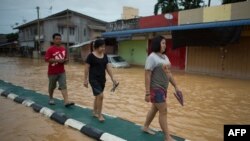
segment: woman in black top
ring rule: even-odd
[[[105,120],[102,114],[103,96],[103,92],[105,87],[106,77],[105,78],[106,74],[105,72],[106,70],[114,84],[118,84],[114,79],[113,74],[112,74],[110,65],[108,63],[108,59],[106,54],[105,53],[105,41],[101,39],[98,39],[92,43],[93,49],[94,51],[88,55],[85,67],[85,73],[84,86],[88,88],[88,82],[91,85],[95,98],[94,102],[93,115],[98,118],[101,122]]]

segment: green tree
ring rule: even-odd
[[[240,2],[245,1],[247,0],[222,0],[222,4],[226,4]]]
[[[11,34],[7,34],[6,37],[6,38],[8,41],[9,42],[17,41],[18,39],[18,33],[9,33]]]
[[[168,13],[176,11],[180,10],[179,9],[177,0],[158,0],[158,1],[155,5],[154,10],[154,14],[157,15],[159,11],[160,10],[161,10],[161,14]]]
[[[192,9],[202,7],[204,5],[204,1],[202,0],[180,0],[179,4],[182,10]]]

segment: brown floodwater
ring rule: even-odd
[[[233,79],[186,73],[182,72],[172,72],[179,86],[183,92],[185,100],[185,106],[182,108],[173,95],[173,87],[170,85],[168,92],[168,122],[171,133],[194,141],[219,141],[223,140],[223,124],[250,124],[250,99],[249,95],[250,89],[250,80],[245,80]],[[150,107],[150,103],[144,102],[144,71],[142,67],[134,67],[127,69],[113,69],[116,79],[121,83],[115,93],[110,92],[112,85],[110,78],[107,76],[107,82],[105,90],[104,108],[104,112],[113,115],[129,120],[138,124],[143,124],[147,113]],[[0,79],[11,82],[15,84],[39,91],[44,94],[47,94],[47,87],[48,83],[47,72],[47,64],[42,60],[36,60],[24,58],[14,58],[0,57]],[[92,108],[94,98],[91,89],[83,88],[84,65],[70,62],[66,67],[67,75],[67,81],[70,99],[79,104]],[[157,117],[152,123],[152,127],[156,128],[160,128]],[[55,97],[62,98],[60,92],[56,90]],[[59,128],[49,128],[55,132],[54,130],[61,130],[62,126],[57,127]],[[17,136],[20,134],[15,132],[12,136]]]
[[[10,100],[3,97],[0,97],[0,115],[1,113],[0,120],[0,135],[1,141],[77,141],[81,140],[88,141],[95,141],[84,135],[79,132],[69,128],[55,123],[51,120],[42,116],[41,115],[36,113],[30,108],[25,107],[24,105],[18,104]]]

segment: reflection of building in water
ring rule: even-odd
[[[135,18],[139,16],[139,10],[136,8],[124,6],[123,8],[122,19],[130,19]]]

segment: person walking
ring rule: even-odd
[[[110,64],[108,62],[108,58],[106,54],[105,53],[105,41],[102,39],[97,39],[92,43],[93,51],[93,52],[88,55],[86,62],[85,69],[84,85],[87,89],[88,88],[88,84],[89,82],[92,88],[93,94],[95,97],[93,109],[93,116],[98,118],[99,121],[102,122],[105,120],[102,114],[103,100],[104,96],[103,92],[105,87],[106,79],[106,70],[109,75],[110,76],[114,86],[118,86],[119,83],[115,81],[114,77],[112,73]]]
[[[146,91],[145,100],[147,102],[151,102],[152,104],[151,108],[148,113],[146,119],[144,126],[142,129],[145,132],[150,134],[154,134],[156,133],[149,128],[149,127],[157,112],[159,112],[159,123],[162,130],[164,134],[164,141],[174,141],[170,135],[169,128],[168,130],[167,115],[167,105],[166,100],[167,96],[167,92],[169,81],[174,87],[176,92],[180,92],[180,91],[176,83],[170,70],[171,63],[170,62],[167,56],[164,54],[166,49],[166,40],[165,38],[161,36],[157,36],[152,40],[152,44],[151,49],[152,49],[152,53],[147,57],[145,65],[145,87]]]
[[[65,72],[64,65],[68,60],[67,58],[67,54],[65,49],[61,44],[61,35],[58,33],[56,33],[52,35],[53,41],[53,45],[48,48],[45,55],[45,61],[48,62],[48,72],[49,84],[48,88],[49,94],[49,104],[51,105],[55,105],[55,100],[54,102],[53,95],[54,91],[57,86],[57,81],[59,85],[58,89],[61,91],[64,99],[64,103],[65,107],[68,107],[74,105],[74,102],[70,102],[68,99],[68,95],[66,81],[66,76]]]

